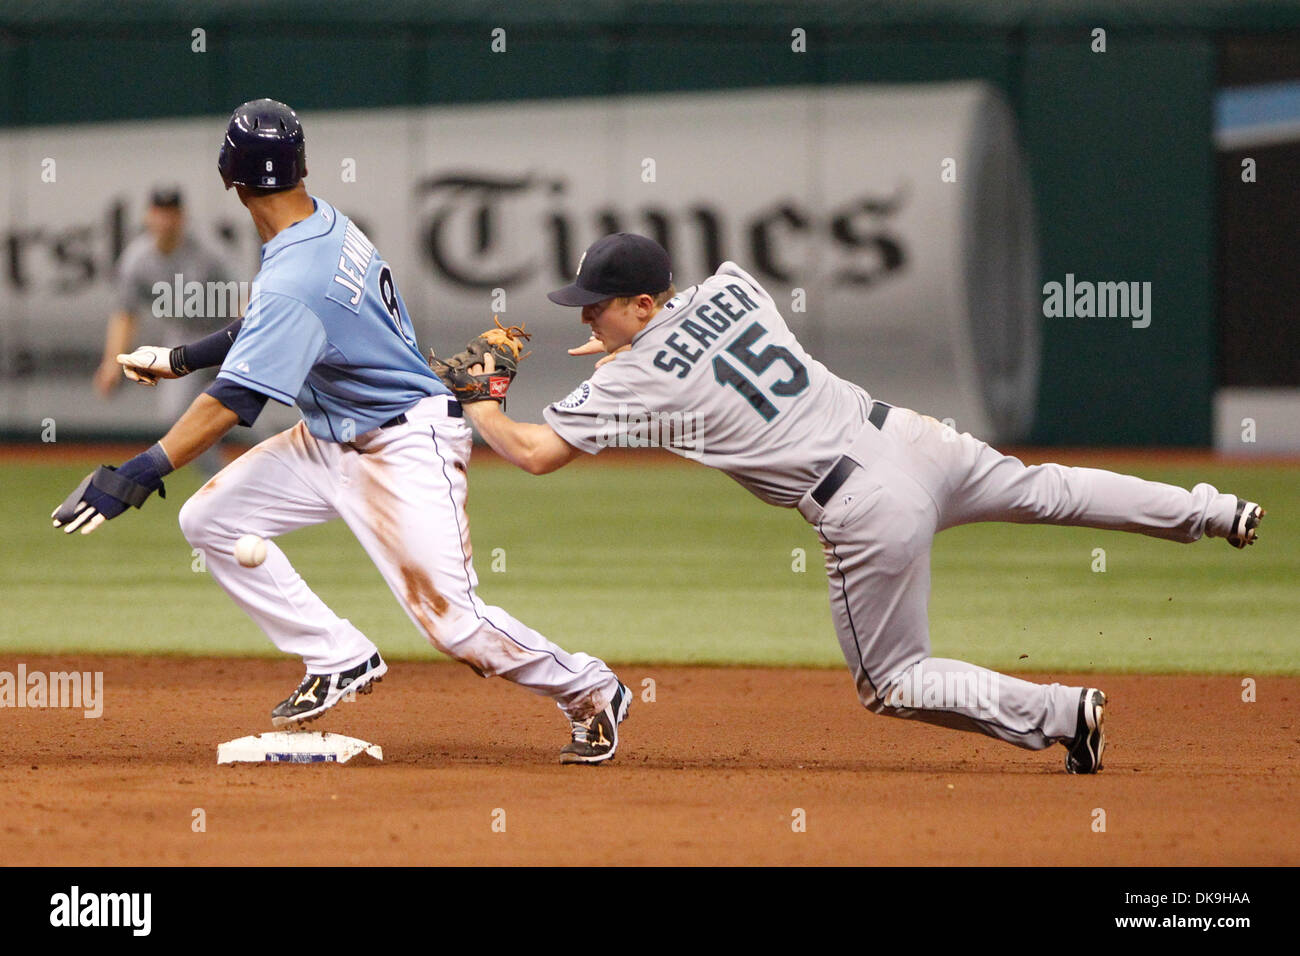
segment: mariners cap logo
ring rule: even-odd
[[[582,271],[583,264],[585,261],[587,254],[585,250],[580,258],[575,276],[580,276]]]

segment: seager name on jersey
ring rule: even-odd
[[[707,301],[691,310],[678,325],[678,330],[670,334],[665,342],[669,349],[660,350],[653,359],[653,365],[666,372],[674,372],[679,379],[688,375],[694,365],[727,329],[738,323],[748,312],[758,309],[758,304],[751,299],[742,286],[735,284],[727,284],[724,291],[714,295]]]
[[[346,299],[346,303],[354,312],[358,311],[368,267],[375,254],[375,247],[354,223],[349,220],[346,227],[337,270],[333,277],[335,282],[345,287],[352,294]]]

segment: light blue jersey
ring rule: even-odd
[[[451,395],[421,355],[410,319],[390,269],[364,234],[349,220],[324,201],[313,197],[316,209],[312,216],[280,232],[262,248],[262,267],[254,281],[244,322],[218,376],[283,403],[298,405],[311,435],[326,441],[346,442],[394,418],[428,395]]]

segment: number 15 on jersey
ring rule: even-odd
[[[806,367],[785,347],[771,344],[756,353],[753,347],[768,331],[755,322],[723,349],[727,356],[720,354],[714,357],[712,364],[716,382],[721,386],[735,388],[764,420],[771,421],[781,410],[768,396],[783,397],[796,396],[808,388],[809,378]],[[765,387],[761,386],[762,376],[777,362],[783,363],[789,373],[787,377]],[[738,364],[753,374],[752,379],[725,356],[733,357]]]

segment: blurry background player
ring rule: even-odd
[[[109,318],[102,360],[94,375],[94,386],[99,395],[108,398],[123,381],[122,367],[116,360],[117,354],[129,352],[140,339],[142,318],[144,340],[186,342],[223,327],[238,315],[239,298],[226,295],[207,296],[207,283],[232,281],[232,271],[224,258],[187,228],[182,193],[174,186],[155,186],[145,213],[145,230],[127,245],[119,260],[115,277],[117,308]],[[166,417],[177,417],[216,377],[212,369],[190,376],[186,384],[174,389],[158,390]],[[185,315],[185,300],[176,301],[175,294],[160,295],[155,291],[156,283],[165,283],[169,289],[175,289],[178,274],[182,283],[201,282],[205,289],[201,315]],[[219,447],[212,448],[196,461],[196,467],[208,478],[221,469],[223,461]],[[210,302],[217,314],[207,315]]]

